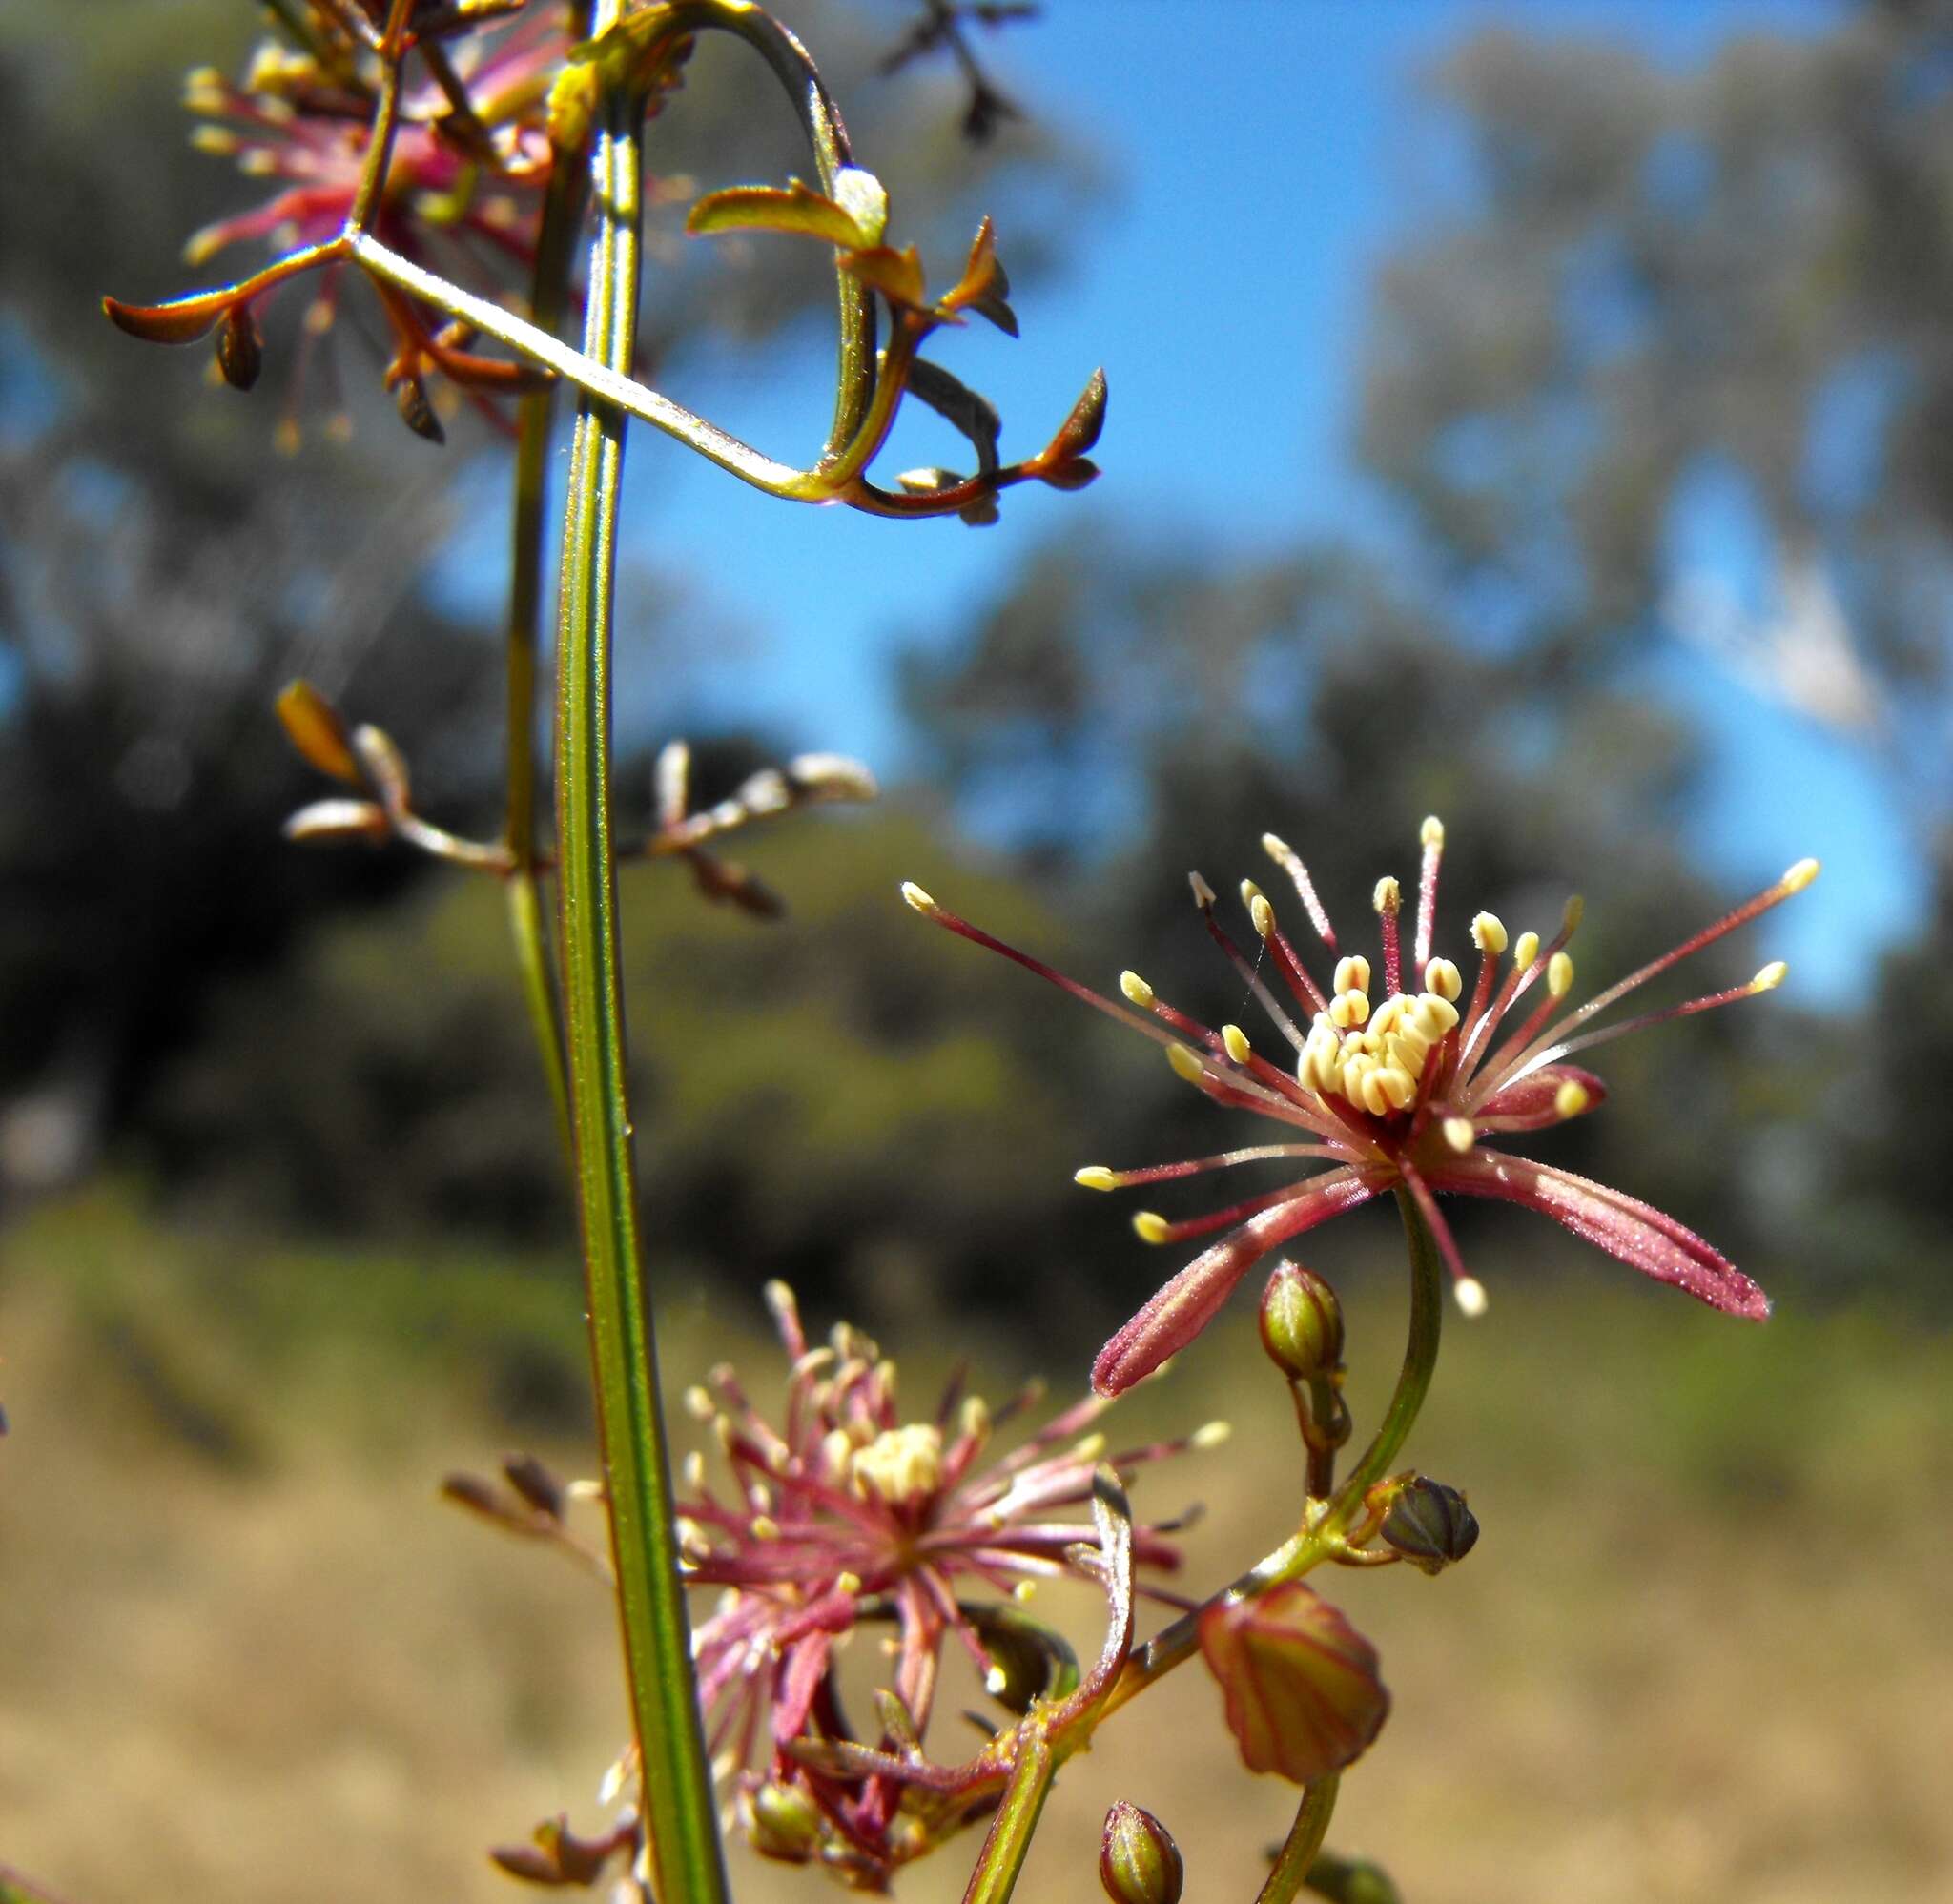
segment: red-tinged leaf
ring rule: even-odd
[[[401,419],[416,435],[438,445],[445,442],[444,429],[431,405],[424,383],[418,375],[409,375],[401,379],[395,389],[396,401]]]
[[[545,1851],[534,1845],[493,1847],[488,1853],[490,1860],[506,1873],[532,1883],[553,1887],[564,1887],[571,1882]]]
[[[335,707],[303,678],[294,680],[281,690],[275,704],[276,714],[296,749],[308,763],[325,774],[352,785],[361,784],[363,777],[342,721]]]
[[[1211,1320],[1248,1269],[1269,1250],[1326,1219],[1370,1199],[1377,1191],[1345,1167],[1315,1177],[1300,1194],[1251,1218],[1199,1256],[1168,1282],[1107,1343],[1093,1365],[1092,1384],[1100,1395],[1115,1396],[1140,1382],[1192,1341]]]
[[[1199,1624],[1202,1653],[1223,1690],[1227,1722],[1248,1769],[1305,1784],[1352,1764],[1373,1743],[1389,1711],[1389,1695],[1379,1678],[1377,1652],[1336,1608],[1301,1582],[1291,1582],[1254,1598],[1215,1604],[1203,1610]]]
[[[922,309],[926,296],[922,268],[916,248],[913,245],[898,251],[883,244],[843,253],[840,262],[857,279],[884,296],[898,308]]]
[[[233,300],[230,292],[201,294],[154,306],[130,305],[106,295],[101,301],[104,314],[125,333],[147,341],[169,344],[187,344],[204,338],[222,317]]]
[[[1085,456],[1095,447],[1102,430],[1108,392],[1103,368],[1095,371],[1072,410],[1038,460],[1048,465],[1059,465]]]
[[[1102,472],[1098,464],[1087,457],[1076,457],[1042,468],[1039,472],[1040,480],[1050,486],[1064,491],[1081,490],[1097,480]]]
[[[382,809],[370,801],[330,799],[311,804],[289,816],[282,829],[285,837],[296,842],[360,838],[371,844],[384,843],[391,835],[392,826]]]
[[[1010,287],[1006,273],[996,254],[994,229],[987,216],[980,224],[960,282],[940,300],[940,308],[947,312],[973,310],[983,316],[1011,337],[1018,336],[1018,321],[1007,301]]]
[[[233,305],[226,312],[218,330],[216,343],[216,359],[225,380],[234,388],[246,392],[256,384],[262,366],[262,343],[254,318],[247,305]]]
[[[1664,1213],[1607,1186],[1528,1159],[1493,1152],[1481,1152],[1438,1168],[1427,1179],[1435,1190],[1517,1203],[1550,1217],[1567,1230],[1654,1279],[1677,1287],[1726,1313],[1756,1321],[1767,1319],[1771,1303],[1762,1290],[1699,1237]]]
[[[794,179],[785,189],[764,186],[735,187],[709,194],[696,202],[688,216],[685,230],[697,236],[739,231],[762,231],[812,236],[852,252],[877,246],[886,218],[886,194],[879,196],[880,221],[875,220],[872,193],[859,192],[860,204],[852,208]]]

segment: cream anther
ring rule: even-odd
[[[1272,906],[1264,895],[1258,894],[1249,907],[1251,922],[1258,935],[1264,939],[1275,930],[1275,919]]]
[[[1433,958],[1427,963],[1424,973],[1424,982],[1427,992],[1434,993],[1448,1001],[1454,1001],[1461,995],[1463,989],[1462,977],[1456,965],[1449,959]]]
[[[1424,820],[1420,829],[1420,844],[1427,849],[1442,848],[1445,842],[1445,829],[1440,817],[1431,814]]]
[[[1119,1186],[1117,1177],[1107,1166],[1086,1166],[1075,1172],[1074,1182],[1080,1186],[1098,1191],[1110,1192]]]
[[[1474,944],[1479,950],[1495,957],[1504,952],[1508,943],[1507,930],[1499,918],[1489,911],[1481,911],[1472,920],[1470,930]]]
[[[1206,1422],[1188,1436],[1188,1448],[1197,1451],[1208,1451],[1223,1445],[1231,1438],[1232,1430],[1231,1424],[1223,1419]]]
[[[1523,971],[1533,963],[1537,956],[1540,945],[1539,935],[1533,932],[1529,931],[1521,933],[1513,949],[1514,965]]]
[[[1190,871],[1188,877],[1194,902],[1199,909],[1207,910],[1214,905],[1216,896],[1212,888],[1198,871]]]
[[[1813,882],[1820,870],[1820,863],[1817,858],[1806,857],[1794,864],[1784,874],[1780,883],[1788,893],[1799,893]]]
[[[1340,1030],[1363,1025],[1369,1015],[1369,1002],[1366,993],[1359,990],[1350,989],[1340,992],[1330,1002],[1330,1019]]]
[[[1360,955],[1351,955],[1339,959],[1334,972],[1333,988],[1336,993],[1353,991],[1367,993],[1369,988],[1370,969],[1368,961]]]
[[[1564,997],[1572,988],[1574,975],[1573,962],[1568,953],[1562,951],[1553,953],[1549,961],[1547,972],[1547,985],[1550,995],[1555,998]]]
[[[1372,900],[1373,908],[1379,913],[1396,913],[1401,908],[1401,894],[1399,883],[1395,877],[1387,875],[1377,882],[1373,891]]]
[[[1239,1026],[1227,1023],[1221,1029],[1223,1045],[1230,1059],[1238,1065],[1246,1066],[1252,1057],[1252,1050],[1249,1040]]]
[[[1470,1118],[1459,1116],[1444,1118],[1441,1128],[1441,1133],[1448,1146],[1455,1153],[1462,1156],[1470,1153],[1475,1140],[1475,1130]]]
[[[1591,1104],[1591,1095],[1587,1088],[1576,1080],[1569,1079],[1562,1082],[1555,1091],[1554,1107],[1556,1115],[1563,1118],[1571,1118],[1583,1113]]]
[[[1750,989],[1754,993],[1773,990],[1782,983],[1787,973],[1787,963],[1778,959],[1768,964],[1758,972],[1751,982]]]
[[[1167,1048],[1168,1060],[1172,1069],[1185,1081],[1199,1084],[1204,1076],[1204,1068],[1199,1056],[1187,1047],[1174,1043]]]
[[[1127,970],[1121,972],[1119,982],[1121,993],[1131,1003],[1143,1009],[1152,1007],[1156,995],[1150,984],[1135,972]]]
[[[1157,1213],[1148,1211],[1140,1211],[1132,1217],[1132,1226],[1142,1241],[1156,1245],[1164,1243],[1168,1238],[1170,1227],[1165,1218]]]
[[[1467,1317],[1474,1320],[1483,1316],[1488,1309],[1488,1297],[1483,1285],[1475,1279],[1468,1276],[1457,1280],[1454,1285],[1454,1295],[1461,1312]]]
[[[914,882],[904,882],[900,889],[903,899],[914,909],[925,913],[936,911],[936,904],[928,892]]]

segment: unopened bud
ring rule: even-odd
[[[1395,1498],[1385,1518],[1380,1534],[1386,1544],[1422,1570],[1433,1575],[1467,1556],[1478,1540],[1479,1526],[1460,1491],[1422,1476],[1413,1478]]]
[[[1327,1375],[1340,1364],[1344,1341],[1343,1321],[1336,1293],[1325,1280],[1297,1262],[1285,1259],[1278,1262],[1264,1288],[1258,1317],[1263,1344],[1271,1361],[1291,1380],[1307,1380]]]
[[[1109,1809],[1104,1823],[1099,1872],[1105,1894],[1118,1904],[1179,1904],[1184,1881],[1184,1863],[1169,1832],[1148,1812],[1121,1798]]]
[[[761,1855],[782,1861],[804,1864],[813,1855],[820,1838],[820,1814],[812,1797],[801,1788],[771,1781],[753,1791],[750,1803],[749,1841]]]

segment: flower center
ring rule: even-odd
[[[920,1505],[935,1493],[942,1480],[942,1439],[940,1429],[930,1423],[915,1423],[885,1430],[853,1453],[850,1463],[850,1476],[856,1492],[865,1497],[874,1496],[892,1507],[906,1508]]]
[[[1452,961],[1436,957],[1426,963],[1422,992],[1392,993],[1372,1013],[1368,993],[1369,965],[1361,955],[1340,959],[1327,1010],[1316,1013],[1298,1060],[1297,1081],[1323,1095],[1336,1095],[1357,1108],[1381,1117],[1410,1111],[1418,1101],[1429,1054],[1460,1021],[1455,1002],[1462,991],[1462,977]]]

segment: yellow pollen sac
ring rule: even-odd
[[[1571,1118],[1583,1113],[1590,1106],[1591,1095],[1585,1086],[1574,1080],[1563,1081],[1557,1088],[1554,1098],[1554,1109],[1557,1116],[1563,1118]]]
[[[1569,937],[1576,931],[1584,916],[1584,898],[1577,893],[1568,899],[1563,910],[1562,930]]]
[[[756,1515],[750,1524],[750,1531],[754,1539],[760,1541],[777,1541],[780,1537],[780,1529],[777,1522],[768,1515]]]
[[[1407,1002],[1404,994],[1396,993],[1387,998],[1376,1010],[1369,1022],[1369,1031],[1381,1038],[1399,1026],[1403,1019]]]
[[[1573,961],[1566,952],[1554,952],[1549,961],[1547,972],[1547,987],[1550,995],[1554,998],[1564,997],[1572,988],[1574,975]]]
[[[1164,1243],[1168,1239],[1170,1227],[1165,1218],[1156,1212],[1141,1211],[1134,1215],[1132,1221],[1135,1232],[1145,1242],[1156,1245]]]
[[[1143,1009],[1152,1007],[1156,995],[1153,987],[1136,972],[1128,970],[1121,972],[1119,982],[1121,993],[1129,1002]]]
[[[853,1456],[851,1477],[856,1492],[866,1497],[872,1494],[894,1507],[914,1505],[933,1494],[941,1483],[941,1433],[933,1423],[913,1423],[883,1431]]]
[[[979,1442],[987,1441],[992,1431],[992,1413],[981,1396],[972,1395],[966,1397],[962,1404],[959,1421],[962,1436]]]
[[[1367,960],[1359,954],[1341,958],[1334,971],[1333,990],[1338,993],[1352,991],[1367,993],[1370,980],[1370,968]]]
[[[1794,864],[1784,874],[1780,883],[1788,893],[1796,893],[1801,891],[1813,882],[1820,871],[1820,863],[1817,858],[1806,857]]]
[[[1437,815],[1429,815],[1423,821],[1420,830],[1420,844],[1427,849],[1443,848],[1446,836],[1444,824]]]
[[[1223,1041],[1229,1057],[1237,1065],[1247,1066],[1252,1056],[1252,1049],[1249,1041],[1239,1026],[1227,1023],[1222,1027]]]
[[[1391,876],[1385,876],[1376,883],[1372,896],[1373,909],[1380,913],[1396,913],[1401,908],[1401,893],[1398,880]]]
[[[929,913],[936,910],[935,902],[926,891],[914,882],[904,882],[901,888],[901,894],[906,903],[920,912]]]
[[[1258,895],[1249,906],[1251,923],[1258,935],[1265,940],[1275,929],[1275,917],[1272,906],[1264,895]]]
[[[713,1400],[704,1387],[694,1384],[685,1390],[684,1404],[688,1412],[695,1420],[701,1423],[710,1422],[718,1412]]]
[[[1778,959],[1768,964],[1758,972],[1750,983],[1751,993],[1760,993],[1773,990],[1782,983],[1787,973],[1787,963]]]
[[[1421,1075],[1430,1048],[1430,1041],[1426,1039],[1414,1028],[1407,1027],[1384,1039],[1384,1053],[1390,1062],[1402,1068],[1414,1077]]]
[[[1432,993],[1421,993],[1408,1010],[1406,1016],[1416,1030],[1434,1044],[1459,1023],[1458,1010],[1449,999]]]
[[[1475,1140],[1475,1130],[1470,1118],[1460,1116],[1444,1118],[1441,1128],[1442,1135],[1448,1146],[1458,1155],[1466,1155],[1470,1151]]]
[[[863,1584],[860,1575],[851,1570],[844,1570],[835,1577],[834,1587],[836,1591],[847,1597],[853,1597],[861,1592]]]
[[[1079,1186],[1098,1191],[1109,1192],[1118,1187],[1116,1175],[1107,1166],[1086,1166],[1075,1172],[1074,1181]]]
[[[1504,952],[1509,942],[1507,929],[1499,918],[1489,911],[1481,911],[1472,920],[1470,930],[1474,944],[1479,950],[1495,957]]]
[[[1539,936],[1536,932],[1529,931],[1522,932],[1513,950],[1514,964],[1522,971],[1531,966],[1537,956],[1540,944]]]
[[[838,1482],[846,1480],[855,1451],[853,1440],[845,1430],[837,1427],[829,1431],[822,1439],[821,1453],[823,1468],[830,1479]]]
[[[1198,909],[1208,910],[1214,905],[1216,896],[1212,888],[1201,873],[1196,870],[1188,872],[1189,882],[1193,899]]]
[[[1247,908],[1251,909],[1256,898],[1264,896],[1258,885],[1252,879],[1244,878],[1240,881],[1239,891],[1243,905]]]
[[[1369,1016],[1369,999],[1363,990],[1350,989],[1343,992],[1331,1002],[1331,1017],[1333,1022],[1346,1029],[1363,1025]]]
[[[1374,1116],[1385,1116],[1393,1107],[1393,1099],[1385,1083],[1385,1068],[1380,1066],[1367,1071],[1364,1075],[1362,1087],[1363,1107]]]
[[[1483,1285],[1475,1279],[1468,1276],[1457,1280],[1454,1285],[1454,1295],[1461,1312],[1470,1319],[1481,1318],[1488,1310],[1488,1297]]]
[[[1408,1110],[1417,1099],[1417,1080],[1408,1071],[1400,1066],[1386,1064],[1374,1075],[1393,1109],[1400,1111]]]
[[[1427,992],[1434,993],[1448,1001],[1454,1001],[1461,995],[1463,989],[1462,977],[1456,965],[1449,959],[1433,958],[1425,966],[1424,982]]]
[[[1187,1047],[1177,1044],[1167,1047],[1169,1065],[1184,1081],[1200,1084],[1205,1075],[1201,1059]]]

